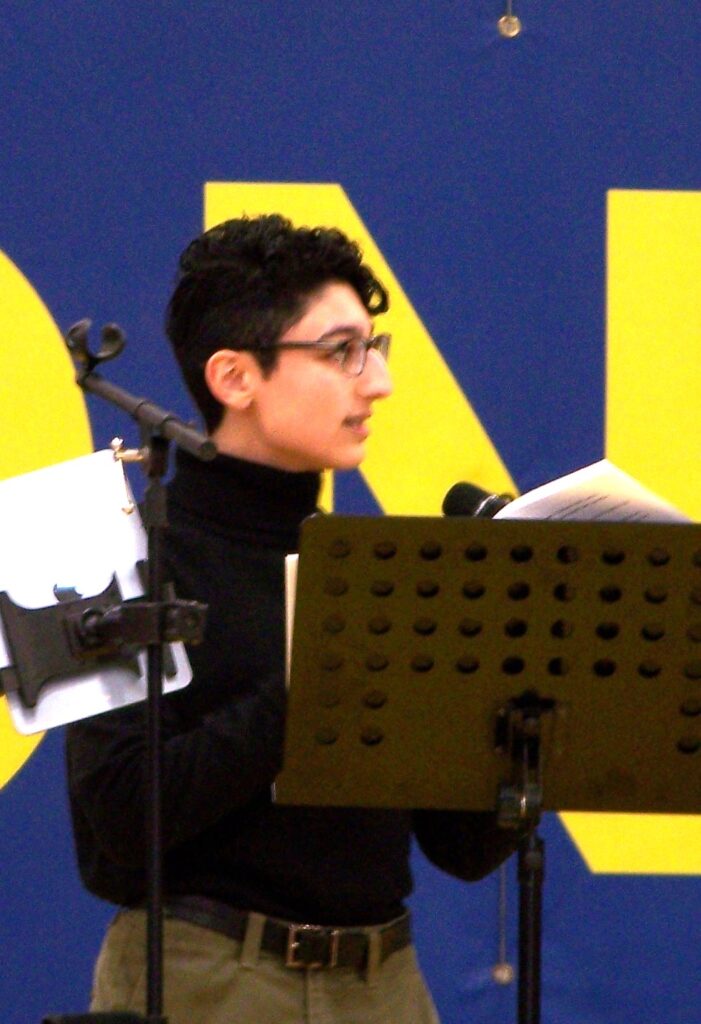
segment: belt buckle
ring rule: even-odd
[[[290,924],[288,929],[285,966],[295,969],[307,968],[311,969],[332,968],[337,967],[338,959],[340,936],[340,929],[332,929],[329,933],[325,927],[317,925],[301,924]],[[319,961],[306,962],[297,958],[297,951],[301,945],[300,937],[305,934],[309,935],[311,933],[318,935],[329,934],[329,957],[327,962]]]

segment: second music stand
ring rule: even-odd
[[[701,810],[701,528],[690,525],[413,518],[318,517],[304,524],[300,548],[285,764],[275,786],[278,801],[295,804],[497,811],[500,825],[525,829],[520,858],[519,1023],[538,1024],[540,1009],[540,926],[543,847],[536,830],[542,810],[697,813]]]

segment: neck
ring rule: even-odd
[[[244,411],[236,414],[227,409],[219,426],[212,432],[211,437],[220,453],[249,462],[287,472],[309,472],[320,473],[324,467],[317,467],[296,463],[288,453],[278,456],[271,446],[263,446],[260,441],[260,432],[257,424],[253,418],[253,410],[248,416]]]
[[[220,453],[246,461],[269,466],[273,468],[285,470],[290,467],[276,464],[275,460],[264,456],[253,441],[245,419],[241,418],[233,423],[226,416],[221,424],[212,432],[211,437]]]

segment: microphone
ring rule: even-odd
[[[514,500],[513,495],[491,493],[474,484],[463,482],[459,482],[452,486],[443,500],[442,511],[445,516],[466,516],[486,518],[493,518],[501,509]]]

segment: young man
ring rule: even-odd
[[[300,521],[315,510],[321,469],[353,469],[363,460],[374,403],[391,395],[387,335],[374,333],[373,317],[387,310],[388,296],[354,245],[336,230],[296,228],[279,215],[230,221],[196,238],[180,259],[180,277],[169,307],[168,332],[183,374],[221,454],[208,465],[180,452],[168,496],[168,562],[178,596],[205,601],[209,607],[205,642],[190,651],[194,681],[164,700],[165,1012],[171,1024],[435,1024],[437,1017],[415,962],[404,901],[410,892],[409,849],[411,830],[436,864],[464,878],[482,877],[511,851],[514,839],[499,832],[491,815],[276,806],[271,802],[271,785],[281,765],[285,707],[283,588],[283,556],[296,548]],[[143,709],[136,706],[72,726],[68,733],[69,785],[80,871],[89,890],[122,908],[108,931],[96,968],[93,1010],[144,1010],[144,868]]]

